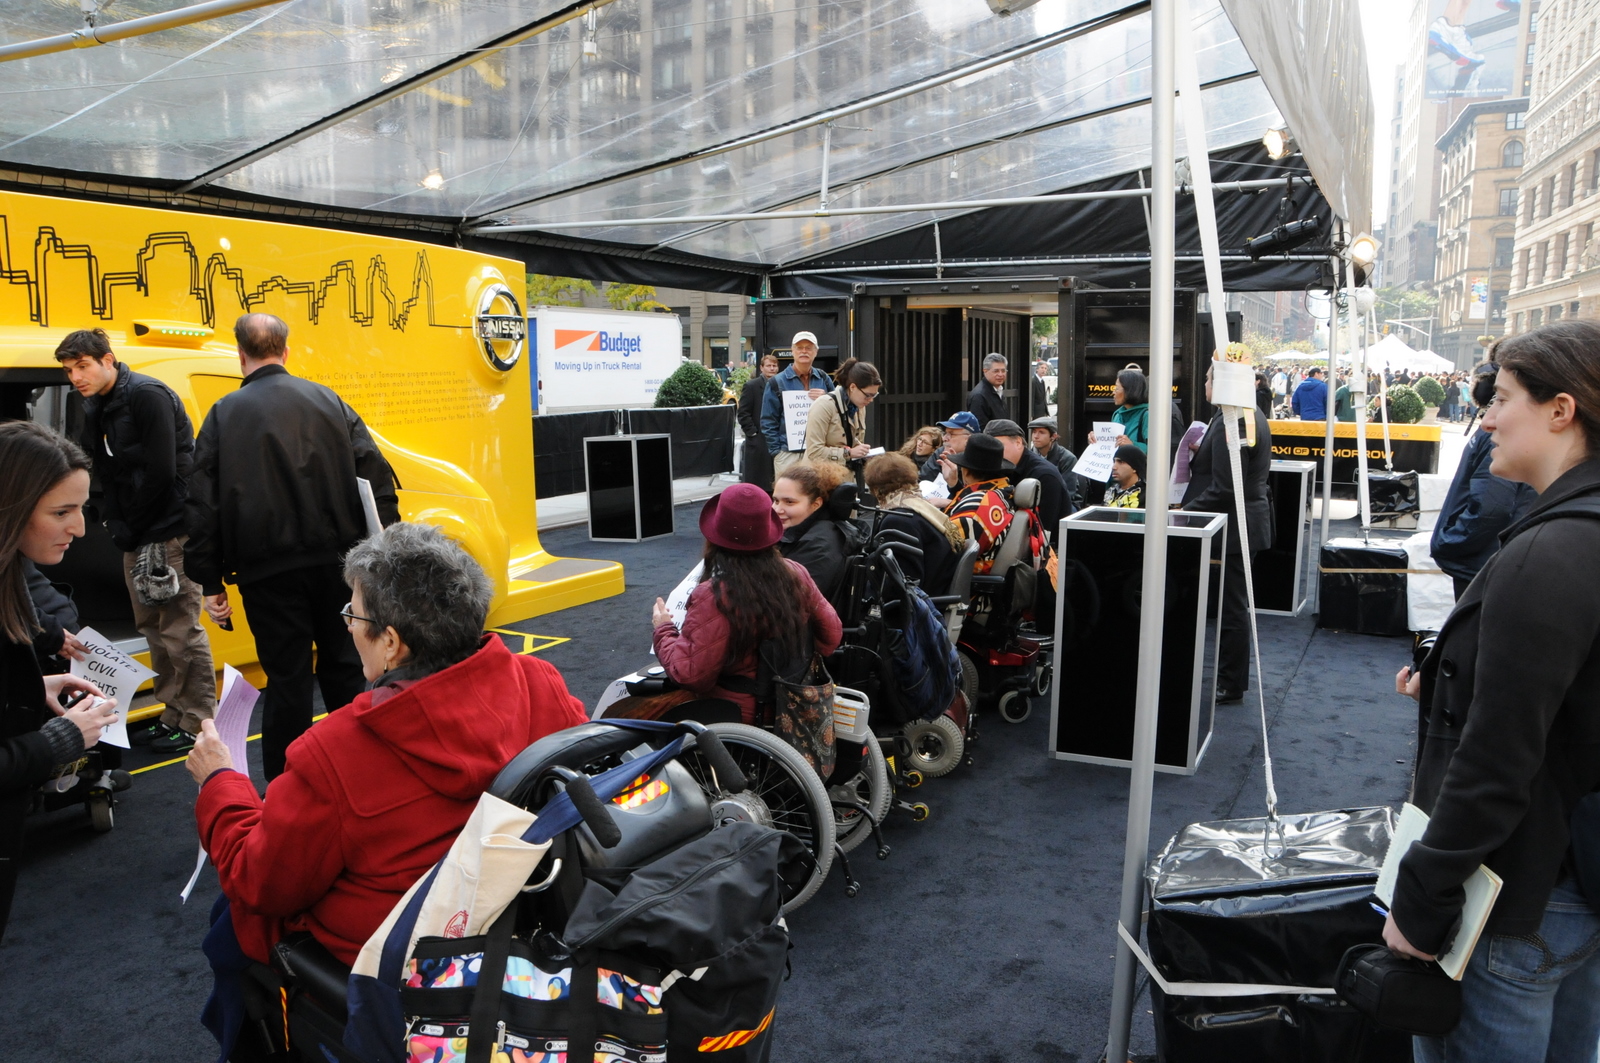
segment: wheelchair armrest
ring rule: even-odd
[[[960,603],[963,597],[959,595],[947,595],[945,596],[934,596],[929,598],[930,603],[937,608],[941,608]]]
[[[336,1016],[346,1016],[348,1007],[347,992],[350,969],[333,956],[324,946],[308,933],[292,934],[276,943],[273,948],[273,966],[327,1011]]]
[[[999,588],[1004,586],[1005,582],[1005,576],[985,575],[974,575],[972,578],[972,584],[974,589],[985,588]]]

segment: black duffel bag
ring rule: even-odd
[[[1333,985],[1339,997],[1380,1027],[1421,1036],[1445,1036],[1460,1023],[1462,987],[1435,962],[1401,956],[1382,944],[1352,945],[1342,957]]]

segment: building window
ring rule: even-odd
[[[1514,140],[1507,143],[1503,146],[1501,165],[1508,168],[1519,168],[1523,165],[1524,155],[1524,147],[1522,142]]]
[[[1532,79],[1530,75],[1524,75],[1521,92],[1522,96],[1527,96],[1531,94]]]
[[[1508,130],[1519,130],[1525,127],[1526,111],[1512,111],[1506,113],[1505,120],[1505,128]]]
[[[1536,43],[1530,42],[1527,46],[1526,50],[1525,63],[1531,66],[1534,62]]]
[[[1536,309],[1529,312],[1529,329],[1541,327],[1543,322],[1542,319],[1543,315],[1541,310]]]
[[[1526,248],[1521,252],[1520,263],[1517,273],[1519,280],[1518,287],[1524,287],[1532,282],[1530,268],[1530,253]]]
[[[1513,262],[1514,244],[1514,237],[1496,237],[1495,242],[1495,250],[1493,264],[1495,268],[1510,268]]]
[[[1553,212],[1556,198],[1557,178],[1553,175],[1545,183],[1544,193],[1541,197],[1542,203],[1542,217],[1549,218]]]
[[[1563,233],[1556,238],[1554,246],[1554,256],[1552,264],[1553,268],[1552,273],[1558,278],[1565,275],[1567,271],[1569,240],[1568,234]]]
[[[1538,194],[1538,189],[1536,185],[1534,188],[1530,189],[1530,195],[1525,199],[1524,224],[1531,224],[1534,219]]]
[[[1568,307],[1568,316],[1574,318],[1580,316],[1581,303],[1578,301],[1572,301]]]
[[[1575,162],[1569,165],[1567,175],[1565,201],[1563,205],[1568,207],[1572,206],[1577,197],[1579,164]]]
[[[1523,316],[1521,312],[1518,312],[1513,315],[1513,324],[1512,329],[1513,333],[1520,332],[1522,329]]]
[[[1517,188],[1502,188],[1499,193],[1499,215],[1515,217],[1517,210]]]
[[[1547,316],[1547,321],[1552,324],[1558,322],[1563,317],[1563,306],[1559,304],[1548,307]]]
[[[1491,291],[1490,298],[1490,320],[1504,324],[1506,317],[1507,291]]]

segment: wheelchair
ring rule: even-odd
[[[720,699],[698,699],[678,705],[661,716],[662,722],[698,721],[718,737],[751,782],[744,794],[722,796],[713,802],[719,822],[741,819],[786,831],[798,839],[815,860],[816,871],[803,888],[786,897],[785,911],[792,911],[813,897],[838,862],[848,897],[857,896],[861,887],[850,866],[848,855],[871,837],[879,860],[887,859],[892,851],[882,838],[880,824],[890,809],[892,787],[887,759],[869,727],[871,701],[862,691],[835,686],[835,767],[824,781],[803,757],[769,727],[744,724],[737,705]],[[592,711],[596,718],[612,703],[627,695],[650,696],[676,688],[659,665],[614,680]],[[691,758],[686,761],[702,786],[712,791],[716,780]]]
[[[1016,484],[1011,495],[1015,514],[1006,531],[989,574],[972,574],[968,565],[958,572],[958,579],[969,578],[971,583],[961,585],[964,609],[949,619],[952,640],[957,645],[970,706],[993,705],[1000,718],[1009,723],[1023,723],[1032,712],[1031,697],[1049,692],[1052,638],[1038,632],[1031,623],[1038,578],[1046,578],[1039,569],[1041,559],[1034,556],[1030,536],[1040,489],[1038,481],[1029,477]]]
[[[582,724],[545,737],[518,754],[500,772],[487,792],[522,808],[539,809],[560,791],[567,791],[583,821],[556,837],[517,901],[517,935],[528,940],[561,932],[588,880],[613,887],[634,870],[736,819],[757,820],[756,809],[791,828],[816,829],[810,812],[795,820],[788,810],[767,804],[775,795],[771,774],[785,771],[776,767],[770,734],[752,741],[748,727],[630,720]],[[349,969],[310,935],[298,932],[274,944],[270,965],[254,964],[245,977],[247,1023],[231,1059],[238,1063],[299,1060],[305,1063],[358,1063],[343,1041],[348,1012]],[[654,771],[657,788],[643,777],[607,803],[597,800],[589,778],[682,739],[685,747]],[[814,893],[827,869],[806,856],[779,868],[786,911]],[[832,817],[825,815],[819,823],[831,839]]]

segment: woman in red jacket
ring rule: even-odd
[[[196,810],[200,838],[217,869],[223,893],[206,946],[216,968],[215,939],[235,938],[244,956],[264,963],[274,942],[290,931],[308,931],[338,959],[348,965],[406,890],[444,855],[494,776],[515,755],[543,736],[586,721],[585,713],[552,666],[536,657],[512,655],[496,635],[482,635],[493,587],[486,574],[466,552],[432,526],[398,523],[360,544],[346,557],[344,575],[352,594],[344,614],[372,689],[306,732],[288,747],[285,772],[271,782],[263,801],[248,775],[240,771],[209,720],[186,763],[201,788]],[[225,1055],[232,1044],[220,1033]]]

